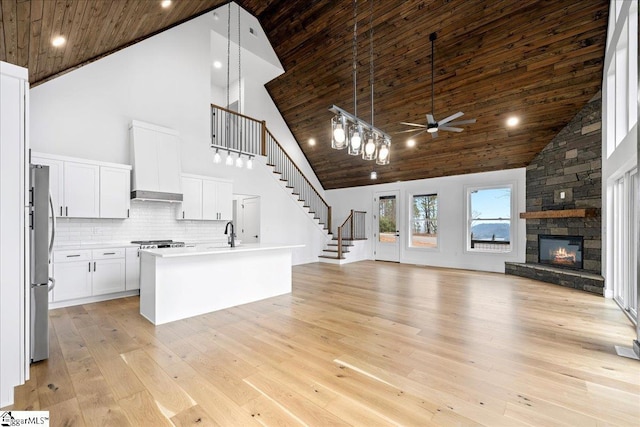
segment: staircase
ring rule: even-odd
[[[366,233],[365,224],[366,212],[351,210],[349,215],[338,229],[336,234],[323,251],[322,255],[319,256],[319,261],[324,262],[338,264],[349,263],[349,254],[358,247],[359,242],[366,240]]]
[[[279,175],[279,179],[292,193],[318,224],[326,231],[327,235],[331,235],[331,208],[298,167],[267,128],[265,121],[260,121],[231,110],[211,104],[212,147],[223,152],[231,152],[249,156],[265,156],[267,165],[272,168],[273,172]]]

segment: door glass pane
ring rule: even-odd
[[[396,243],[396,198],[395,196],[383,196],[379,198],[379,241],[382,243]]]

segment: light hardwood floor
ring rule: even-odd
[[[602,426],[638,426],[640,422],[640,362],[615,356],[614,344],[630,346],[635,330],[614,302],[601,297],[513,276],[366,261],[342,266],[318,263],[293,267],[294,293],[156,327],[140,316],[136,297],[51,311],[51,359],[32,366],[30,382],[16,389],[16,409],[49,409],[53,426],[90,425],[197,426],[294,425],[373,425]]]

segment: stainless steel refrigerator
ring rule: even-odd
[[[30,165],[30,193],[29,197],[30,211],[29,216],[30,238],[31,316],[30,328],[31,344],[31,362],[47,359],[49,355],[49,336],[48,313],[49,292],[54,288],[55,280],[49,274],[49,268],[55,235],[55,214],[53,208],[53,204],[49,190],[49,167],[41,165]]]

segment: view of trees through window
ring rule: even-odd
[[[393,243],[397,240],[396,233],[396,196],[381,196],[379,199],[379,241],[386,243]]]
[[[413,195],[411,207],[412,210],[410,247],[429,247],[433,248],[437,247],[437,233],[438,229],[437,216],[438,207],[436,194],[429,194],[425,195]]]
[[[501,187],[500,188],[474,189],[469,192],[469,229],[470,234],[469,249],[497,252],[507,252],[511,250],[511,187]]]

